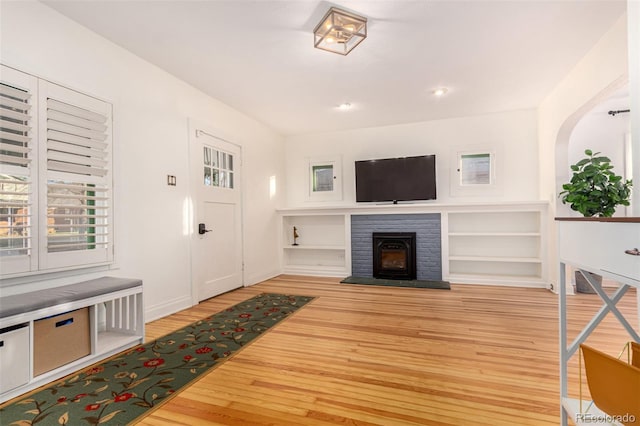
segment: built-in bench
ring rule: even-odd
[[[108,277],[73,284],[0,298],[0,403],[114,354],[143,342],[144,338],[143,287],[142,280]]]

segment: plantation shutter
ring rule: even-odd
[[[45,152],[46,161],[43,167],[42,187],[47,189],[41,197],[42,207],[45,233],[41,234],[41,239],[46,241],[41,247],[41,269],[46,269],[106,262],[113,259],[112,234],[111,157],[111,107],[107,103],[47,82],[40,82],[40,102],[47,107],[41,109],[41,129],[46,135],[42,140],[41,152]]]
[[[38,80],[28,75],[2,65],[0,83],[0,268],[4,274],[27,272],[37,267],[37,253],[32,250],[35,238],[36,220],[34,213],[34,206],[36,182],[36,137],[37,127],[35,123],[34,104],[37,100],[34,95]]]

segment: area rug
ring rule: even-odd
[[[0,425],[125,425],[147,414],[189,384],[309,302],[313,297],[272,294],[261,294],[256,296],[154,341],[130,349],[101,363],[57,381],[20,399],[14,400],[0,407]]]
[[[350,276],[341,281],[341,283],[350,284],[375,285],[380,286],[410,287],[417,288],[442,289],[450,290],[450,283],[446,281],[416,280],[401,280],[381,279],[366,277],[360,277]]]

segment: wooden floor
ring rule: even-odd
[[[315,300],[248,346],[141,421],[139,425],[473,425],[559,425],[559,388],[557,296],[546,290],[486,286],[452,285],[451,291],[338,284],[339,279],[281,276],[254,286],[237,290],[206,301],[195,307],[147,325],[147,339],[153,339],[259,293],[268,292],[316,296]],[[610,314],[589,343],[602,350],[617,353],[629,338]],[[577,295],[569,298],[570,333],[574,336],[600,305],[596,295]],[[626,296],[620,304],[624,312],[637,324],[635,292]],[[578,367],[574,358],[572,392],[577,396]]]

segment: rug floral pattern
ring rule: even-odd
[[[129,423],[163,402],[182,387],[221,362],[264,332],[313,299],[312,297],[274,294],[261,294],[152,342],[140,345],[102,363],[58,381],[39,391],[0,408],[0,425],[96,425],[100,424],[123,425]]]

